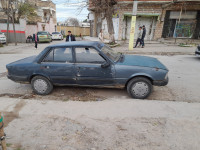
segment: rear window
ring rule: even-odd
[[[58,32],[54,32],[51,34],[61,34]]]
[[[49,33],[45,32],[39,32],[36,34],[41,35],[47,35]]]

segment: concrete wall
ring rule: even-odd
[[[15,24],[16,38],[18,43],[19,42],[24,42],[26,41],[26,37],[25,32],[26,24],[25,20],[23,20],[21,19],[19,24]],[[5,23],[0,23],[0,31],[4,33],[8,38],[9,39],[8,42],[13,42],[15,41],[14,37],[13,24],[9,24],[9,26],[8,37],[7,34],[7,24]]]
[[[90,27],[73,27],[69,26],[71,27],[67,26],[57,26],[57,31],[60,32],[61,32],[61,30],[65,32],[65,35],[67,35],[69,30],[70,31],[71,31],[73,35],[80,35],[80,32],[82,36],[89,36],[90,34]]]

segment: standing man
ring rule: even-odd
[[[139,30],[137,38],[136,44],[134,48],[136,48],[139,42],[140,42],[141,45],[142,34],[143,32],[142,31],[142,27],[139,27]]]
[[[143,26],[143,30],[141,42],[142,46],[143,49],[144,47],[144,39],[146,35],[146,29],[144,24]]]
[[[38,38],[37,33],[35,34],[33,34],[33,41],[35,41],[35,49],[39,48],[37,47],[39,39]]]
[[[71,32],[72,31],[68,31],[68,34],[66,38],[66,42],[76,41],[74,34],[73,36]]]

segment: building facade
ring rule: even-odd
[[[198,39],[200,36],[200,0],[138,0],[138,8],[137,13],[136,28],[135,37],[136,39],[139,27],[145,25],[147,32],[145,40],[157,40],[161,38],[193,38]],[[114,6],[113,21],[114,28],[115,34],[115,40],[124,40],[129,39],[130,30],[131,24],[131,20],[133,8],[133,0],[117,0],[117,4]],[[97,14],[94,10],[89,8],[91,16],[91,30],[92,36],[97,36],[100,30],[103,29],[105,38],[110,38],[107,30],[107,21],[101,18],[101,15]]]
[[[31,6],[35,8],[35,12],[37,13],[37,17],[33,16],[21,18],[18,20],[17,21],[18,14],[15,14],[16,20],[15,25],[17,28],[16,32],[17,36],[17,41],[20,42],[25,42],[27,37],[39,31],[47,31],[51,33],[55,31],[56,29],[57,24],[56,13],[56,5],[50,0],[18,0],[14,5],[15,8],[18,8],[20,3],[24,3],[25,2],[31,4]],[[5,33],[6,35],[7,27],[6,23],[7,21],[7,15],[3,12],[1,12],[0,21],[0,31]],[[8,37],[10,37],[9,40],[9,42],[13,42],[14,39],[12,38],[14,33],[13,30],[13,28],[11,23],[10,21],[9,29],[9,33]],[[7,0],[2,0],[0,2],[0,7],[6,7],[6,5],[5,1],[7,2]]]

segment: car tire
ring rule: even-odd
[[[32,88],[34,92],[35,93],[39,95],[47,95],[51,93],[53,89],[53,86],[51,82],[46,78],[42,76],[36,76],[32,78],[31,82]]]
[[[151,93],[153,88],[152,84],[150,80],[144,77],[138,77],[134,78],[128,82],[127,89],[128,94],[133,98],[138,99],[144,99],[148,97]]]

